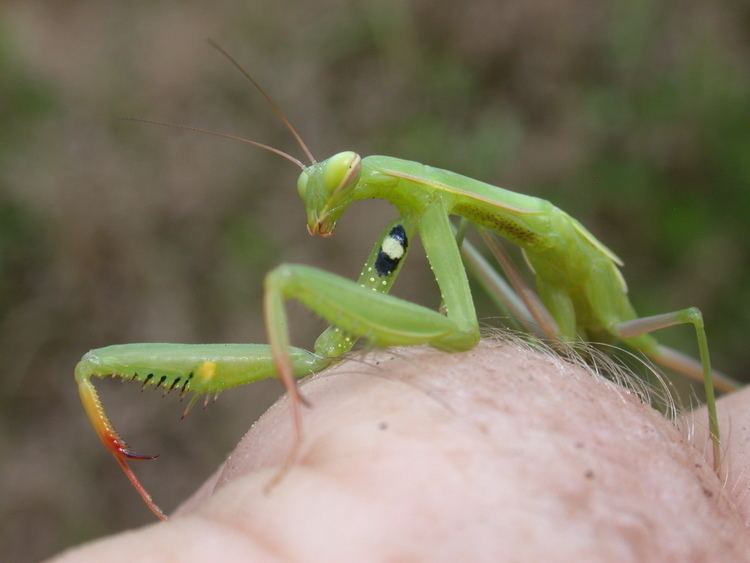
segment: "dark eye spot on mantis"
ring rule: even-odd
[[[408,246],[408,241],[406,233],[402,225],[396,225],[383,240],[375,264],[375,268],[379,276],[384,277],[389,275],[395,270],[405,253]]]

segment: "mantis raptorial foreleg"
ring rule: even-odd
[[[185,396],[192,393],[188,408],[202,395],[210,396],[226,389],[275,376],[276,372],[271,346],[255,344],[173,344],[147,343],[109,346],[88,352],[76,366],[75,375],[83,405],[96,432],[105,446],[111,453],[152,512],[159,518],[166,518],[127,464],[127,460],[149,460],[158,456],[136,454],[132,451],[114,429],[105,412],[92,382],[92,377],[118,377]],[[397,277],[408,249],[407,232],[400,221],[394,221],[384,230],[367,259],[357,283],[369,288],[370,292],[387,293]],[[315,354],[299,348],[289,347],[285,350],[289,369],[293,378],[301,377],[325,368],[337,357],[349,351],[357,340],[336,327],[330,327],[316,340]],[[403,233],[402,254],[389,262],[388,257],[382,258],[384,242],[395,234],[399,236]],[[379,263],[385,260],[386,264],[377,271]],[[289,389],[296,392],[296,384]]]
[[[380,292],[377,272],[364,272],[366,280],[358,283],[316,268],[298,265],[281,265],[268,274],[265,281],[264,309],[269,341],[280,378],[288,390],[295,428],[295,440],[286,462],[271,484],[276,482],[284,474],[295,458],[301,442],[301,406],[304,402],[297,389],[291,360],[287,321],[284,302],[289,299],[297,300],[335,326],[349,344],[354,338],[363,337],[376,346],[429,344],[437,348],[451,351],[469,349],[479,341],[479,329],[466,275],[461,265],[460,255],[447,214],[441,202],[429,206],[417,225],[424,247],[443,298],[445,315],[428,308]],[[330,348],[331,341],[318,339],[316,346],[324,344]]]
[[[479,340],[479,331],[467,280],[447,215],[440,204],[427,210],[418,225],[425,249],[446,305],[446,316],[431,309],[379,292],[372,287],[312,267],[297,265],[281,265],[266,275],[264,307],[269,340],[281,379],[288,385],[294,386],[284,302],[289,299],[295,299],[351,337],[364,337],[376,346],[427,344],[446,350],[470,349]],[[300,405],[301,401],[289,388],[299,436]],[[377,276],[373,275],[367,280],[371,283],[377,282]]]
[[[182,395],[193,393],[191,402],[201,395],[215,394],[225,389],[271,377],[275,372],[270,347],[266,345],[242,344],[171,344],[150,343],[109,346],[88,352],[76,366],[75,374],[80,396],[88,416],[100,440],[111,453],[152,512],[161,519],[166,518],[127,464],[128,459],[143,460],[158,457],[137,454],[130,450],[114,429],[107,416],[91,381],[92,377],[117,377],[168,390],[175,390]],[[327,362],[302,349],[290,348],[289,355],[293,376],[303,376],[322,368]]]
[[[368,296],[387,294],[396,278],[405,258],[412,229],[411,222],[399,220],[390,224],[383,233],[368,257],[356,282],[306,266],[282,264],[267,274],[264,286],[264,312],[271,350],[278,369],[277,373],[289,394],[295,432],[295,450],[300,441],[302,432],[300,406],[306,403],[296,385],[290,356],[287,352],[290,348],[287,322],[284,307],[284,299],[296,299],[330,322],[331,326],[319,336],[315,344],[315,353],[331,361],[351,350],[361,332],[351,330],[342,318],[342,303],[338,299],[335,288],[344,281],[347,287],[353,286]],[[381,264],[383,249],[390,239],[400,246],[400,254],[392,260],[390,266]],[[335,278],[335,282],[325,277]],[[395,241],[402,238],[403,242]]]
[[[381,234],[366,260],[356,283],[377,293],[389,293],[399,274],[408,254],[409,242],[414,232],[414,224],[412,220],[399,218],[388,225]],[[343,331],[338,326],[330,325],[316,340],[314,348],[316,354],[330,358],[337,358],[350,351],[356,342],[357,338]]]
[[[442,201],[436,200],[425,210],[419,224],[419,231],[428,261],[440,289],[446,315],[455,325],[456,333],[443,344],[432,344],[447,350],[461,350],[473,347],[479,340],[479,326],[467,277],[446,209]]]

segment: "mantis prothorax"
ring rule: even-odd
[[[720,443],[713,385],[728,391],[736,385],[728,378],[712,371],[701,312],[695,307],[658,315],[639,318],[627,297],[627,287],[619,269],[623,262],[573,218],[548,201],[507,190],[459,174],[415,162],[384,156],[363,157],[352,151],[341,152],[318,163],[288,120],[253,78],[221,48],[212,43],[254,84],[293,134],[310,162],[307,166],[289,154],[255,141],[196,128],[157,122],[152,123],[199,131],[248,143],[280,155],[301,168],[296,188],[305,205],[308,233],[325,237],[333,234],[337,221],[354,201],[384,198],[396,208],[400,217],[386,227],[374,245],[356,282],[309,266],[282,264],[265,276],[264,316],[270,344],[131,344],[111,346],[89,351],[76,366],[75,375],[84,407],[96,431],[153,513],[160,518],[166,518],[128,466],[127,459],[152,459],[132,452],[111,426],[92,383],[91,377],[120,377],[194,396],[191,400],[266,378],[279,377],[288,392],[296,436],[289,461],[293,460],[302,437],[301,408],[305,402],[294,379],[324,369],[350,351],[359,337],[376,346],[425,344],[450,352],[472,349],[480,339],[479,327],[465,266],[520,319],[558,342],[572,341],[589,334],[606,333],[668,368],[704,382],[715,469],[720,468]],[[440,312],[387,295],[407,257],[410,239],[420,236],[444,303]],[[512,290],[476,250],[457,236],[448,217],[457,215],[520,246],[536,278],[536,294],[524,285],[493,239],[486,232],[483,237],[511,280]],[[290,346],[284,301],[296,299],[331,324],[316,341],[312,352]],[[693,324],[697,337],[700,363],[660,344],[648,333],[677,324]]]

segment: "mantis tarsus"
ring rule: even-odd
[[[191,127],[157,122],[152,123],[197,131],[245,142],[280,155],[302,169],[296,186],[305,206],[310,235],[331,236],[338,220],[353,201],[384,198],[398,210],[399,218],[386,227],[370,252],[357,282],[308,266],[281,264],[265,277],[264,316],[270,344],[127,344],[88,351],[74,369],[83,405],[99,437],[112,454],[153,513],[160,518],[166,518],[128,466],[127,459],[152,459],[132,452],[111,426],[92,383],[91,377],[120,377],[193,395],[190,405],[201,395],[209,396],[229,388],[278,375],[288,392],[296,435],[290,463],[301,440],[301,407],[305,402],[294,379],[326,368],[351,349],[359,337],[377,346],[426,344],[449,352],[471,349],[481,336],[464,265],[525,324],[535,323],[545,336],[562,343],[592,334],[609,334],[663,365],[704,382],[715,469],[720,468],[720,444],[714,394],[714,379],[721,390],[731,390],[735,384],[723,375],[712,373],[701,313],[696,307],[649,317],[638,317],[628,298],[626,284],[618,268],[623,263],[576,220],[546,200],[506,190],[452,172],[414,162],[385,156],[362,157],[347,150],[318,163],[287,119],[256,81],[223,49],[212,43],[266,98],[311,162],[307,165],[277,149],[252,140]],[[408,242],[416,235],[420,236],[444,303],[440,312],[388,295],[408,253]],[[525,286],[492,238],[482,234],[511,281],[511,289],[484,258],[456,233],[449,219],[452,214],[499,235],[520,246],[536,278],[536,294]],[[317,338],[313,352],[290,347],[284,303],[295,298],[332,325]],[[694,325],[701,363],[659,344],[649,333],[676,324]]]

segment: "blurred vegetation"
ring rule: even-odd
[[[240,146],[119,121],[120,116],[154,117],[239,133],[296,151],[287,134],[239,75],[204,44],[203,37],[214,37],[246,64],[286,110],[318,156],[348,149],[415,159],[549,199],[579,218],[624,259],[634,304],[645,314],[696,304],[704,310],[715,364],[738,379],[750,376],[750,352],[743,332],[750,327],[750,272],[747,229],[750,204],[750,11],[746,2],[595,2],[584,0],[362,2],[323,0],[314,3],[258,2],[70,2],[5,2],[0,9],[0,356],[5,361],[0,386],[0,541],[6,561],[35,560],[88,539],[152,519],[88,427],[71,374],[76,361],[88,348],[128,341],[265,341],[260,308],[263,273],[281,261],[308,263],[354,277],[373,239],[394,212],[379,201],[353,207],[331,240],[309,240],[295,189],[296,171],[277,159]],[[128,386],[103,385],[106,403],[117,426],[138,450],[164,451],[164,458],[136,469],[167,511],[205,479],[280,389],[274,381],[234,392],[178,426],[179,405]],[[433,307],[439,301],[423,259],[414,251],[396,293]],[[294,311],[294,341],[308,346],[323,324],[299,308]],[[664,332],[663,340],[688,352],[695,348],[688,329]],[[481,317],[496,315],[479,296]]]

